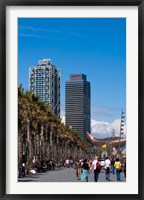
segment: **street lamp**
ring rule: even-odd
[[[50,160],[52,160],[52,131],[50,131]]]
[[[56,155],[57,153],[56,158],[57,164],[60,164],[58,163],[60,159],[60,154],[58,150],[59,150],[59,135],[57,135],[56,138]]]
[[[41,125],[40,139],[40,158],[42,161],[43,157],[43,126]]]
[[[27,119],[27,141],[26,145],[27,145],[26,151],[27,159],[27,164],[29,167],[29,152],[30,154],[29,149],[30,149],[29,144],[30,128],[30,121],[31,120]]]

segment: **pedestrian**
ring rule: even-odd
[[[105,179],[109,181],[110,181],[110,167],[111,163],[108,157],[106,157],[104,166],[105,168]]]
[[[55,170],[55,163],[53,159],[52,162],[52,169]]]
[[[68,157],[65,161],[65,167],[69,168],[70,167],[69,163],[70,165]]]
[[[49,162],[49,169],[52,170],[52,165],[53,161],[51,159]]]
[[[88,182],[89,171],[90,167],[89,169],[89,165],[86,158],[83,162],[82,169],[81,177],[81,181],[85,181]]]
[[[101,162],[101,167],[102,165],[101,170],[102,173],[106,171],[105,170],[104,168],[105,162],[103,158],[102,157],[100,164]]]
[[[120,163],[119,158],[116,158],[116,160],[114,164],[115,170],[116,168],[116,173],[117,181],[120,181],[121,177],[120,178],[121,165],[121,161]]]
[[[114,168],[115,159],[113,157],[111,160],[112,174],[115,174],[115,166]]]
[[[83,165],[84,159],[82,159],[84,158],[80,159],[81,167]]]
[[[18,169],[19,170],[18,177],[21,178],[23,177],[23,172],[22,165],[20,163]]]
[[[32,175],[36,175],[36,171],[34,169],[30,168],[29,174]]]
[[[26,173],[25,164],[24,162],[22,165],[22,176],[25,177]]]
[[[124,159],[123,164],[123,168],[124,176],[126,179],[126,159]]]
[[[70,165],[70,168],[73,168],[73,161],[72,157],[69,161]]]
[[[94,181],[97,182],[98,180],[99,175],[100,171],[100,167],[97,166],[101,166],[98,160],[98,156],[97,155],[93,161],[94,177]]]
[[[77,159],[75,163],[76,175],[78,180],[80,180],[81,173],[82,167],[81,166],[81,162],[78,160]]]
[[[91,158],[89,161],[90,173],[92,172],[92,165],[93,163]]]

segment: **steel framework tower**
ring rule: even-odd
[[[55,114],[56,116],[60,116],[60,69],[56,68],[55,66],[51,64],[51,60],[49,59],[38,60],[38,65],[29,68],[29,91],[30,91],[37,96],[44,102],[48,104]]]

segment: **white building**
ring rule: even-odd
[[[29,68],[29,90],[34,94],[40,98],[40,100],[41,100],[49,105],[55,114],[56,116],[60,116],[60,69],[57,68],[53,65],[52,64],[50,59],[44,59],[38,61],[38,65]]]

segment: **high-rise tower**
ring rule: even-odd
[[[70,80],[68,81],[66,81],[66,104],[65,109],[66,125],[68,125],[70,126],[79,133],[82,139],[86,142],[87,142],[86,136],[88,131],[90,134],[90,82],[87,81],[86,76],[87,75],[81,74],[74,74],[70,75]]]
[[[44,60],[39,60],[38,65],[29,68],[29,90],[34,94],[40,98],[41,100],[49,105],[55,114],[56,116],[60,116],[60,70],[53,65],[52,64],[50,59],[42,59]]]

